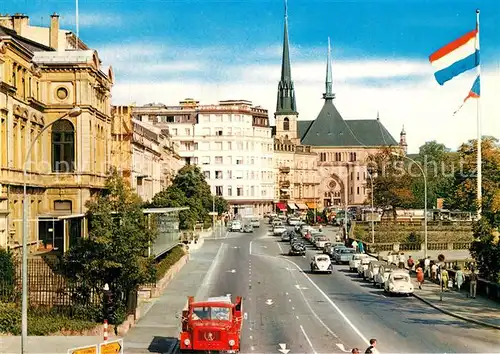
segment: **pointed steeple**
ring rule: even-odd
[[[322,97],[326,100],[331,100],[335,98],[335,94],[333,92],[333,79],[332,75],[331,58],[331,52],[330,39],[328,36],[328,43],[327,64],[326,71],[325,88],[325,92]]]
[[[285,1],[284,31],[282,61],[281,78],[278,87],[277,104],[276,113],[285,114],[296,114],[296,106],[294,86],[291,76],[291,71],[289,47],[288,32],[288,23],[287,0]]]

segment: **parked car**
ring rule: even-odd
[[[304,244],[300,242],[296,242],[290,245],[289,255],[299,255],[304,256],[306,253],[306,248]]]
[[[252,233],[253,231],[253,226],[250,224],[245,224],[242,231],[245,233]]]
[[[381,288],[383,288],[385,283],[388,279],[389,275],[392,271],[397,269],[397,266],[393,264],[389,264],[387,263],[380,266],[379,270],[376,275],[375,273],[374,280],[374,286]]]
[[[330,241],[329,238],[323,235],[322,235],[318,237],[315,237],[314,242],[315,240],[315,247],[318,249],[323,249],[326,243]]]
[[[296,218],[292,217],[288,219],[288,223],[290,226],[294,226],[297,225],[302,221],[298,218]]]
[[[314,255],[311,259],[311,271],[312,273],[317,272],[326,272],[330,274],[332,274],[333,267],[330,258],[327,256],[323,255],[319,254],[321,255]]]
[[[361,254],[355,254],[351,260],[349,262],[349,270],[352,271],[356,271],[363,258],[371,257],[368,255],[363,253]]]
[[[352,258],[356,252],[354,249],[350,248],[344,248],[335,254],[335,262],[338,264],[344,264],[349,263],[349,262]]]
[[[233,220],[231,224],[231,228],[230,230],[234,232],[235,231],[240,232],[242,228],[241,222],[238,220]]]
[[[287,231],[286,231],[282,233],[281,237],[281,241],[289,241],[291,240],[291,236],[289,232]]]
[[[338,244],[340,245],[334,246],[331,250],[330,257],[333,259],[335,259],[336,254],[339,253],[342,249],[346,249],[347,247],[343,244]]]
[[[285,232],[286,231],[287,231],[286,227],[282,225],[278,225],[273,228],[273,235],[278,236],[279,236]]]
[[[385,291],[391,294],[404,294],[408,296],[414,292],[414,287],[408,272],[406,270],[398,269],[392,271],[384,285],[384,291]]]
[[[257,218],[252,218],[250,222],[253,227],[255,228],[259,228],[260,226],[260,220]]]
[[[361,260],[357,268],[357,270],[358,276],[363,277],[365,280],[365,273],[367,270],[370,263],[370,262],[375,261],[377,261],[378,260],[372,257],[367,257],[362,259]]]
[[[385,262],[383,261],[374,261],[370,262],[366,272],[365,275],[365,279],[369,281],[369,282],[373,282],[375,276],[379,271],[380,266],[381,266],[388,263]]]

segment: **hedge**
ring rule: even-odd
[[[156,279],[158,280],[162,279],[167,272],[170,268],[172,266],[180,260],[186,253],[183,245],[178,245],[172,249],[165,257],[156,264]]]
[[[55,314],[51,311],[35,310],[30,310],[28,314],[28,335],[41,336],[55,334],[61,332],[81,333],[83,331],[93,329],[99,324],[95,322],[88,321],[77,319],[71,319],[59,314]],[[15,304],[9,303],[0,303],[0,333],[5,334],[20,335],[21,331],[21,308]]]

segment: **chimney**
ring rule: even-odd
[[[22,30],[28,23],[28,16],[18,13],[17,13],[12,16],[13,29],[18,35],[23,35]]]
[[[56,50],[58,49],[58,45],[59,25],[59,15],[55,13],[51,15],[50,27],[49,32],[49,46],[54,49]]]

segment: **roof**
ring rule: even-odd
[[[95,51],[91,50],[75,50],[73,51],[63,51],[43,52],[39,52],[35,53],[33,60],[38,63],[52,64],[79,63],[87,63],[94,59]]]
[[[7,36],[12,38],[29,50],[33,52],[46,51],[55,51],[54,49],[44,45],[36,42],[25,37],[18,35],[16,31],[0,25],[0,37]]]
[[[344,120],[334,105],[332,101],[327,99],[316,120],[312,121],[298,121],[298,129],[302,144],[306,145],[319,146],[379,146],[398,145],[398,143],[392,136],[378,119]]]

